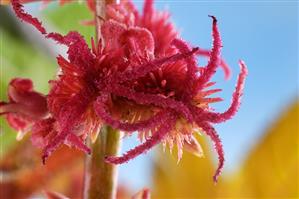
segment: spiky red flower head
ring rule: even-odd
[[[90,50],[81,36],[77,33],[71,31],[66,37],[57,37],[57,35],[49,34],[48,37],[54,37],[61,41],[69,46],[68,55],[69,61],[60,56],[58,58],[58,63],[61,69],[58,79],[50,82],[52,87],[48,96],[48,101],[49,111],[56,120],[60,129],[53,141],[45,147],[45,157],[49,155],[55,148],[66,141],[70,135],[78,137],[83,141],[89,135],[97,132],[102,123],[102,117],[97,117],[93,106],[95,101],[99,97],[107,96],[103,106],[115,107],[114,104],[128,104],[123,98],[123,96],[113,95],[110,88],[117,84],[119,79],[127,82],[137,75],[141,75],[145,72],[143,67],[152,68],[157,68],[163,63],[176,61],[190,55],[196,51],[177,54],[166,58],[156,60],[152,60],[153,42],[151,35],[146,29],[134,28],[128,28],[116,22],[108,21],[103,24],[102,31],[103,37],[105,41],[105,49],[100,45],[96,47],[93,42],[93,50]],[[114,107],[113,115],[118,115],[117,120],[124,118],[121,111],[117,111]]]
[[[158,60],[154,60],[155,62],[147,62],[153,58],[152,54],[154,47],[154,43],[151,34],[146,29],[138,28],[129,28],[116,22],[108,21],[104,24],[102,29],[105,41],[105,49],[94,45],[91,51],[82,36],[76,32],[71,32],[65,36],[55,33],[47,33],[39,21],[23,11],[21,4],[16,0],[12,2],[16,12],[19,17],[35,26],[40,32],[60,43],[68,46],[68,61],[60,56],[57,59],[61,70],[56,80],[50,81],[51,87],[48,97],[48,106],[51,117],[35,124],[33,128],[33,135],[32,139],[35,144],[44,148],[44,159],[62,143],[73,145],[89,153],[89,149],[82,143],[89,134],[97,134],[98,130],[102,123],[100,118],[97,117],[93,108],[93,104],[97,97],[101,95],[105,96],[110,93],[107,87],[116,84],[118,77],[125,76],[130,79],[128,75],[136,73],[144,73],[143,68],[138,66],[142,61],[145,67],[152,68],[156,68],[166,62],[173,62],[188,56],[196,51],[176,55]],[[133,71],[131,67],[135,67]],[[114,37],[110,38],[112,34]]]
[[[225,113],[212,113],[209,103],[220,101],[220,98],[208,98],[209,95],[219,91],[219,89],[213,89],[207,90],[207,88],[214,84],[210,80],[220,62],[220,54],[221,42],[216,20],[213,16],[213,46],[207,66],[198,71],[195,57],[191,56],[185,59],[172,63],[164,64],[158,68],[151,68],[148,70],[144,67],[138,73],[120,76],[118,85],[111,85],[109,90],[113,95],[122,96],[132,103],[149,106],[152,111],[152,115],[146,120],[138,119],[132,124],[124,121],[120,122],[113,118],[109,113],[108,107],[105,109],[105,101],[109,98],[103,96],[99,97],[95,106],[95,109],[98,114],[107,124],[125,131],[131,130],[139,130],[140,137],[146,137],[146,142],[120,157],[107,157],[107,161],[112,163],[119,164],[127,161],[146,151],[159,142],[168,143],[171,149],[174,143],[178,146],[178,158],[181,158],[183,146],[186,143],[194,147],[199,146],[193,136],[193,129],[196,128],[207,133],[214,143],[219,156],[219,165],[214,178],[215,182],[222,169],[224,160],[222,146],[219,137],[210,123],[224,121],[232,117],[236,112],[239,106],[244,81],[247,71],[243,62],[240,61],[241,71],[235,93],[234,92],[232,105]],[[184,41],[178,39],[174,39],[171,44],[174,49],[174,53],[178,52],[183,53],[191,50]],[[135,113],[131,113],[135,118],[139,111]],[[134,112],[133,108],[130,112]]]
[[[134,131],[138,131],[140,139],[145,138],[145,142],[120,157],[107,157],[106,161],[115,164],[121,164],[147,151],[158,143],[168,144],[171,149],[175,143],[178,148],[178,158],[181,159],[183,146],[192,151],[198,151],[200,147],[194,136],[194,129],[198,129],[208,135],[214,143],[219,159],[219,164],[214,177],[215,182],[223,168],[224,156],[221,141],[211,124],[227,121],[238,111],[243,90],[243,85],[247,72],[245,64],[240,60],[241,70],[233,97],[231,106],[223,113],[214,113],[210,107],[210,103],[220,101],[222,98],[209,98],[208,96],[220,90],[208,88],[215,84],[209,81],[219,65],[226,66],[220,57],[220,50],[222,46],[216,18],[212,16],[213,24],[212,28],[213,46],[209,52],[196,48],[192,48],[178,37],[172,26],[167,20],[169,15],[162,14],[153,10],[152,1],[146,1],[143,16],[139,14],[130,2],[126,2],[119,5],[112,5],[108,10],[108,20],[103,23],[101,27],[104,43],[96,46],[92,40],[92,51],[88,46],[82,36],[76,32],[71,32],[64,36],[57,33],[48,33],[37,19],[24,12],[18,0],[13,0],[12,5],[18,17],[34,26],[47,37],[68,46],[68,60],[60,56],[57,58],[61,71],[55,80],[50,81],[51,89],[47,99],[50,114],[49,118],[34,123],[32,138],[35,144],[44,148],[44,159],[62,143],[77,147],[87,152],[91,151],[83,144],[86,137],[96,131],[103,123],[131,134]],[[208,64],[204,67],[198,67],[195,54],[209,57]]]

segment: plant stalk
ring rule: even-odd
[[[95,142],[91,144],[92,154],[86,157],[85,174],[85,182],[84,199],[116,199],[117,174],[117,166],[112,164],[106,163],[104,159],[106,156],[113,155],[117,155],[120,147],[120,132],[114,129],[109,126],[103,126]]]
[[[84,188],[83,199],[116,199],[117,183],[117,166],[112,164],[106,163],[104,158],[107,156],[116,156],[120,149],[120,139],[121,135],[120,131],[112,128],[110,126],[104,125],[101,130],[97,138],[94,143],[90,142],[90,146],[92,150],[91,155],[87,156],[85,164]],[[115,2],[112,0],[95,0],[96,9],[95,10],[96,38],[96,42],[99,42],[101,38],[101,25],[106,16],[105,15],[105,8],[107,4]]]

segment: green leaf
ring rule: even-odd
[[[51,4],[44,12],[45,21],[49,22],[51,24],[56,28],[59,33],[65,34],[69,32],[70,31],[78,31],[84,36],[87,41],[88,44],[92,36],[93,38],[95,34],[95,30],[94,26],[85,26],[80,24],[81,21],[86,20],[93,20],[93,16],[92,14],[85,5],[85,2],[84,4],[74,3],[69,3],[71,4],[66,4],[63,6],[57,7],[60,5],[56,4]]]

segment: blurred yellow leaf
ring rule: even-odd
[[[299,160],[298,145],[299,103],[296,102],[284,113],[280,117],[269,129],[261,140],[251,152],[240,171],[232,182],[234,188],[233,195],[237,197],[241,196],[265,198],[299,198],[298,191],[298,174],[299,166],[298,162]]]
[[[273,124],[251,151],[240,170],[229,176],[221,176],[219,183],[215,186],[211,178],[214,171],[214,167],[207,153],[204,158],[199,158],[190,154],[185,153],[181,162],[176,166],[176,160],[165,154],[159,153],[157,163],[154,169],[154,185],[153,196],[158,199],[171,198],[189,199],[192,198],[234,198],[299,198],[298,193],[298,157],[298,125],[299,103],[296,102],[284,113]],[[210,150],[204,145],[202,150],[206,153]],[[199,140],[200,143],[205,143],[204,140]]]
[[[204,157],[200,158],[187,152],[185,152],[181,161],[177,165],[177,160],[175,155],[168,155],[168,153],[159,152],[157,159],[157,163],[154,169],[154,189],[152,190],[153,194],[153,198],[157,198],[162,199],[167,198],[197,198],[201,197],[208,198],[212,198],[216,196],[217,186],[215,186],[212,177],[214,173],[215,169],[214,165],[211,160],[211,159],[207,153],[209,150],[207,145],[201,143],[205,143],[205,142],[203,137],[199,137],[198,140],[202,145],[203,150],[205,153]]]

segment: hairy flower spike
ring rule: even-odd
[[[202,128],[202,129],[211,139],[214,144],[215,150],[217,151],[219,163],[215,173],[213,177],[214,182],[217,182],[218,180],[219,175],[220,175],[224,165],[224,154],[222,144],[220,139],[219,136],[215,130],[210,124],[206,122],[202,122],[198,121],[198,126]]]
[[[225,112],[221,113],[210,112],[203,116],[208,120],[206,121],[209,121],[215,123],[220,123],[230,119],[236,114],[240,106],[241,102],[241,98],[243,94],[244,85],[245,83],[245,79],[248,73],[247,68],[244,62],[245,61],[240,60],[239,63],[241,70],[240,74],[239,74],[235,90],[232,97],[232,102],[229,108]]]
[[[13,8],[14,9],[17,16],[17,17],[26,22],[32,25],[43,34],[46,34],[46,30],[45,29],[42,25],[42,24],[38,19],[33,17],[29,14],[24,11],[23,7],[24,6],[19,3],[19,0],[12,0],[12,4]]]
[[[197,90],[201,90],[204,86],[211,78],[214,73],[215,75],[216,69],[219,63],[220,51],[220,50],[222,46],[220,36],[217,25],[217,21],[215,17],[214,16],[210,16],[213,20],[213,29],[212,27],[213,33],[212,31],[213,39],[213,46],[210,54],[210,58],[208,63],[206,67],[204,69],[203,73],[197,81],[196,86],[196,88]]]
[[[210,81],[219,66],[224,70],[226,79],[230,74],[230,70],[220,55],[222,44],[216,18],[212,15],[212,30],[213,44],[211,50],[193,48],[184,41],[178,37],[178,33],[169,21],[169,14],[165,12],[159,12],[154,9],[152,0],[146,0],[144,6],[143,13],[139,13],[131,1],[122,1],[118,4],[108,4],[107,9],[107,19],[101,25],[103,40],[96,42],[92,39],[91,50],[82,36],[77,32],[73,31],[64,36],[58,33],[47,33],[39,21],[24,11],[19,0],[12,0],[13,8],[17,16],[22,20],[31,24],[47,38],[55,41],[68,47],[68,59],[58,56],[57,61],[61,70],[56,79],[50,81],[51,88],[47,98],[46,115],[41,114],[28,120],[27,116],[36,116],[34,111],[26,109],[29,104],[24,100],[11,99],[9,103],[1,102],[0,106],[1,114],[15,114],[19,120],[15,123],[25,124],[30,123],[32,127],[32,140],[33,144],[44,149],[43,161],[63,143],[77,148],[90,154],[90,150],[84,143],[87,137],[95,137],[103,123],[123,131],[128,135],[138,130],[138,136],[143,143],[119,157],[108,156],[104,159],[111,164],[122,164],[149,150],[156,145],[162,142],[164,146],[168,145],[171,151],[175,143],[178,149],[178,162],[181,158],[184,148],[198,156],[202,156],[202,150],[194,135],[194,129],[198,129],[207,134],[214,144],[219,160],[218,167],[213,178],[216,183],[224,165],[224,154],[220,138],[211,124],[227,121],[236,113],[240,105],[247,70],[244,62],[240,61],[241,71],[239,75],[231,106],[223,113],[214,112],[209,104],[221,101],[221,97],[211,97],[211,95],[219,93],[221,89],[210,88],[216,83]],[[197,56],[209,58],[207,66],[202,67],[197,66]],[[42,97],[25,85],[26,96],[33,94]],[[94,10],[94,1],[86,1],[93,12]],[[9,106],[20,106],[24,109],[10,109]]]

